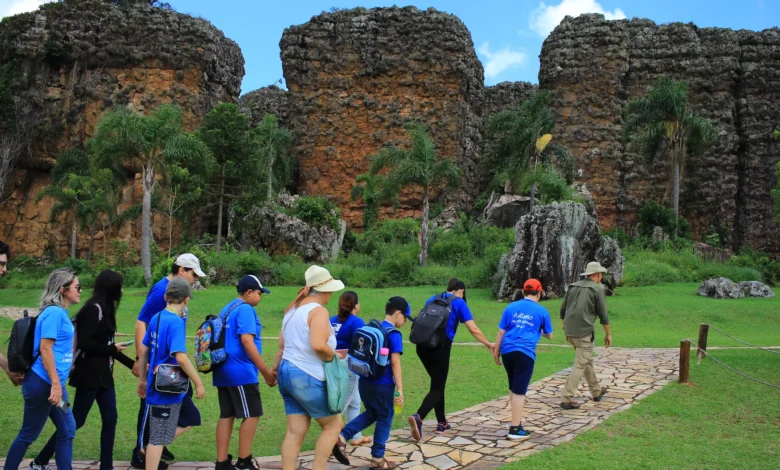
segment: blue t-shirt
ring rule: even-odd
[[[351,313],[344,321],[340,320],[338,316],[332,317],[330,321],[336,335],[337,345],[336,349],[349,349],[351,345],[352,337],[355,331],[365,325],[365,322],[359,317]]]
[[[400,331],[391,331],[389,335],[389,342],[388,346],[390,359],[383,375],[375,379],[361,377],[361,380],[366,380],[373,381],[377,384],[386,385],[394,385],[395,383],[392,368],[392,354],[396,353],[403,354],[403,339]],[[394,328],[394,326],[389,322],[383,320],[382,326],[386,328]]]
[[[37,317],[34,334],[34,354],[38,356],[32,367],[32,371],[45,381],[51,384],[51,380],[44,366],[40,353],[41,339],[54,339],[54,344],[52,349],[59,381],[63,387],[69,375],[73,359],[73,342],[74,328],[66,310],[59,306],[48,306]]]
[[[152,286],[148,293],[146,300],[138,315],[137,319],[149,325],[151,318],[159,312],[166,309],[167,304],[164,297],[169,281],[166,276]]]
[[[451,313],[446,326],[446,333],[449,339],[453,341],[457,331],[458,324],[473,320],[473,317],[467,304],[463,299],[456,297],[451,303]],[[437,294],[426,301],[426,305],[438,298],[440,298],[442,294]],[[454,297],[454,294],[450,293],[445,293],[445,298]]]
[[[213,385],[219,387],[235,386],[259,383],[258,376],[259,371],[248,355],[241,342],[241,335],[250,334],[254,336],[254,343],[260,353],[262,353],[262,342],[261,338],[262,326],[254,308],[240,299],[234,299],[222,309],[219,315],[223,316],[232,308],[228,318],[225,333],[225,348],[229,358],[223,364],[213,372]]]
[[[535,350],[542,333],[549,334],[553,332],[552,324],[547,309],[536,302],[528,299],[523,299],[509,304],[506,308],[499,323],[499,328],[505,331],[501,346],[501,354],[517,351],[522,352],[535,360],[536,356]]]
[[[177,351],[186,353],[185,323],[181,317],[167,310],[163,310],[151,318],[142,344],[148,348],[149,360],[149,366],[146,400],[146,405],[161,405],[178,403],[183,400],[184,394],[161,393],[154,390],[154,372],[158,365],[165,363],[179,365],[174,355]],[[160,318],[159,331],[157,327],[158,316]]]

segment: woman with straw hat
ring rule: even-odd
[[[313,419],[321,426],[322,432],[316,443],[313,469],[324,469],[343,425],[341,415],[332,413],[328,407],[327,394],[323,364],[334,360],[337,343],[325,305],[331,300],[333,293],[344,289],[344,284],[332,277],[327,269],[314,265],[305,272],[306,286],[300,290],[296,298],[286,309],[274,368],[277,372],[279,389],[284,402],[287,419],[287,429],[281,450],[283,468],[291,470],[297,468],[297,461],[304,439]]]

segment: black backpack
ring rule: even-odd
[[[435,348],[445,343],[447,339],[446,332],[446,327],[452,311],[451,305],[456,297],[452,296],[447,297],[444,293],[429,303],[421,310],[411,326],[411,331],[409,339],[412,344],[427,348]]]
[[[34,339],[37,317],[29,316],[27,310],[24,310],[22,318],[16,320],[13,325],[8,343],[8,367],[11,372],[22,373],[26,373],[32,366],[37,359],[38,355],[34,353]]]

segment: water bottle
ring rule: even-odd
[[[402,411],[402,407],[394,400],[394,412],[396,415],[400,415]],[[396,388],[396,390],[394,394],[394,398],[397,399],[400,395],[400,394]]]
[[[389,349],[387,348],[380,348],[379,353],[380,357],[378,363],[381,366],[388,366],[389,364]]]

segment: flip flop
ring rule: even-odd
[[[364,436],[359,439],[351,441],[351,445],[354,446],[360,446],[368,444],[371,444],[374,440],[370,437]]]
[[[349,459],[346,454],[346,441],[343,436],[339,434],[337,442],[334,446],[332,453],[338,462],[344,465],[350,465]]]
[[[370,462],[370,468],[373,470],[377,470],[394,469],[396,468],[401,464],[389,461],[384,458],[377,460],[373,458]]]

